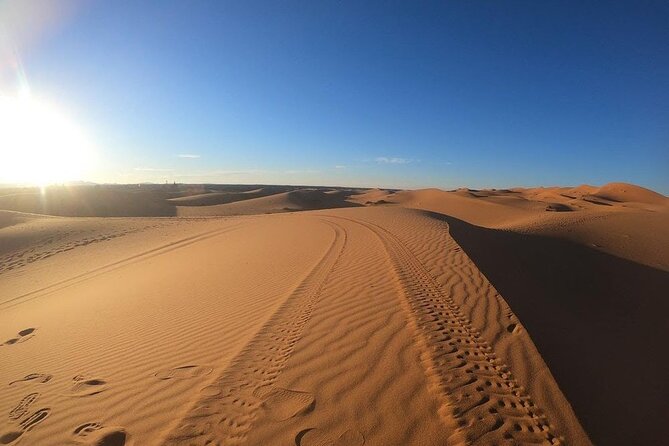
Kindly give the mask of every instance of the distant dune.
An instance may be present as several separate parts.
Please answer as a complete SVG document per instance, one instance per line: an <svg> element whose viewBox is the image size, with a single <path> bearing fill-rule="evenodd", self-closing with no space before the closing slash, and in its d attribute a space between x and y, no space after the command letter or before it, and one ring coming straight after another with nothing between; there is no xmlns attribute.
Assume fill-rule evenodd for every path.
<svg viewBox="0 0 669 446"><path fill-rule="evenodd" d="M326 191L314 189L300 189L288 192L277 193L270 195L261 195L257 198L243 199L225 204L197 207L190 207L179 206L177 212L179 216L210 216L245 215L275 213L360 206L359 204L346 200L352 193L348 191Z"/></svg>
<svg viewBox="0 0 669 446"><path fill-rule="evenodd" d="M631 202L648 204L661 205L667 206L668 201L667 197L645 188L625 183L608 183L590 194L609 201L622 202Z"/></svg>
<svg viewBox="0 0 669 446"><path fill-rule="evenodd" d="M230 191L222 192L211 191L207 193L192 195L188 195L176 198L169 199L169 201L179 206L208 206L224 204L251 199L282 193L296 188L291 187L271 186L266 186L255 189L239 192Z"/></svg>
<svg viewBox="0 0 669 446"><path fill-rule="evenodd" d="M170 188L149 186L73 186L69 187L50 187L41 192L37 187L7 194L0 193L0 209L31 213L64 216L96 216L101 217L124 216L172 216L176 215L175 207L165 200L175 194Z"/></svg>
<svg viewBox="0 0 669 446"><path fill-rule="evenodd" d="M665 319L669 309L669 199L633 184L613 183L601 186L498 189L404 190L248 185L177 185L85 186L38 189L6 189L0 193L0 380L0 444L76 445L207 444L285 445L496 444L656 444L669 433L665 420L668 359L662 354L669 332Z"/></svg>

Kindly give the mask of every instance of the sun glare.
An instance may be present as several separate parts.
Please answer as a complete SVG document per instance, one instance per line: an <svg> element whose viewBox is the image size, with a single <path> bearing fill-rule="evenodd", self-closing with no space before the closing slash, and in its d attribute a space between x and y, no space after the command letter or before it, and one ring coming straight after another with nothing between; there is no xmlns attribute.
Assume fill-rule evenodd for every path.
<svg viewBox="0 0 669 446"><path fill-rule="evenodd" d="M0 182L41 185L45 185L82 179L91 167L93 159L92 147L81 129L65 114L49 103L35 99L28 90L23 90L16 96L0 96Z"/></svg>

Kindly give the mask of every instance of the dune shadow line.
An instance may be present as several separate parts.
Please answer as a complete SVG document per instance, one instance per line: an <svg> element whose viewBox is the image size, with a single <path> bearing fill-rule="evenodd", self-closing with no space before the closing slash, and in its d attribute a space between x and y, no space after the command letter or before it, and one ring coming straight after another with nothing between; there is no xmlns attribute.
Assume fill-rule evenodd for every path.
<svg viewBox="0 0 669 446"><path fill-rule="evenodd" d="M669 337L666 318L669 313L669 273L592 249L566 240L479 227L447 215L429 212L430 216L447 222L454 238L508 303L527 329L535 344L592 440L597 444L621 445L638 444L653 444L669 435L669 425L666 421L667 409L669 365L666 342Z"/></svg>

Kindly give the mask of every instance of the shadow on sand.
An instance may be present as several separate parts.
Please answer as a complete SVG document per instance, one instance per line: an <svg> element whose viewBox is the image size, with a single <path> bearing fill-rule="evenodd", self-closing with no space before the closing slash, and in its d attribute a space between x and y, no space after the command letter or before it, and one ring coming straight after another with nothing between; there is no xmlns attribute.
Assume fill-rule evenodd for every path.
<svg viewBox="0 0 669 446"><path fill-rule="evenodd" d="M667 403L669 387L669 354L667 350L669 303L669 273L610 255L575 243L554 238L483 228L446 215L429 213L432 217L447 221L450 227L450 233L505 299L524 325L593 442L606 445L656 444L669 434Z"/></svg>

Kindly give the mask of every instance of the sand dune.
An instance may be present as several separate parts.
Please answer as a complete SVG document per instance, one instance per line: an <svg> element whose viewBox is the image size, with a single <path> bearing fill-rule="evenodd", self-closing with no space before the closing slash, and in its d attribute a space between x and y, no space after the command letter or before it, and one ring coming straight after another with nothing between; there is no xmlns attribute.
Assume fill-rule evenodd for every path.
<svg viewBox="0 0 669 446"><path fill-rule="evenodd" d="M597 444L653 444L664 432L661 421L666 393L649 383L662 382L669 363L663 358L655 358L655 350L664 348L661 344L668 334L663 316L669 308L663 294L669 283L669 268L650 267L604 252L597 248L558 237L484 228L446 217L454 237L505 299L529 331L539 351L588 432ZM616 408L622 401L638 408L632 413L604 407ZM656 253L667 266L666 240ZM586 236L608 228L605 223L587 229ZM636 247L633 241L625 247Z"/></svg>
<svg viewBox="0 0 669 446"><path fill-rule="evenodd" d="M356 194L349 197L349 201L364 205L379 204L384 204L388 202L385 199L392 195L396 191L390 190L385 190L376 188L374 189L370 189Z"/></svg>
<svg viewBox="0 0 669 446"><path fill-rule="evenodd" d="M10 211L6 211L0 210L0 229L12 226L17 224L24 223L36 218L46 218L46 216L34 214L29 214L20 212Z"/></svg>
<svg viewBox="0 0 669 446"><path fill-rule="evenodd" d="M169 199L170 202L180 206L207 206L231 203L285 192L287 190L296 189L293 187L279 187L262 187L245 191L235 192L231 191L219 192L212 191L202 194L188 195Z"/></svg>
<svg viewBox="0 0 669 446"><path fill-rule="evenodd" d="M31 213L65 216L97 216L101 217L122 216L175 216L174 206L165 201L172 196L173 192L167 188L146 186L90 186L50 187L43 190L31 188L24 191L0 196L0 209Z"/></svg>
<svg viewBox="0 0 669 446"><path fill-rule="evenodd" d="M210 216L243 215L263 214L346 207L360 206L359 204L346 200L352 193L347 191L326 191L314 189L300 189L292 191L280 193L232 202L227 204L197 207L188 207L178 206L178 216Z"/></svg>
<svg viewBox="0 0 669 446"><path fill-rule="evenodd" d="M258 195L257 191L252 191L250 192L235 193L221 192L211 192L203 194L190 195L176 198L169 199L169 201L182 206L201 206L221 204L237 201L245 199L256 198Z"/></svg>
<svg viewBox="0 0 669 446"><path fill-rule="evenodd" d="M590 194L591 195L611 201L620 202L631 202L653 204L664 205L668 205L668 199L662 195L648 189L634 185L623 183L610 183L603 186Z"/></svg>
<svg viewBox="0 0 669 446"><path fill-rule="evenodd" d="M50 187L43 190L36 188L21 188L9 189L0 194L0 210L49 215L80 217L147 217L244 215L285 212L352 206L358 204L348 199L356 194L358 190L335 188L308 188L296 186L253 186L238 185L228 186L176 185L145 185L107 185ZM245 203L241 202L260 198L266 199Z"/></svg>
<svg viewBox="0 0 669 446"><path fill-rule="evenodd" d="M388 199L402 205L432 211L434 216L448 222L451 233L500 292L529 329L538 348L590 434L598 442L609 444L652 443L664 431L660 427L666 393L644 383L661 381L669 366L666 360L646 360L641 367L628 359L627 353L634 349L636 355L652 356L668 333L661 316L669 310L663 295L669 284L669 208L665 197L635 186L614 183L600 188L580 186L581 198L571 190L564 192L563 188L516 190L511 193L494 191L458 191L451 193L435 190L401 192ZM573 212L542 212L541 208L547 199L569 204ZM630 414L625 412L603 413L601 407L614 407L622 400L642 409ZM639 379L615 393L610 390L619 382L629 382L630 375ZM595 196L610 203L604 206L580 199ZM600 190L619 194L614 197L604 194L598 196ZM571 195L560 200L562 194Z"/></svg>
<svg viewBox="0 0 669 446"><path fill-rule="evenodd" d="M180 214L198 218L122 218L54 217L0 210L0 385L6 386L0 401L0 443L53 445L234 444L352 445L427 444L653 444L667 434L663 422L667 360L657 356L668 333L662 318L668 309L663 294L669 286L669 215L664 198L635 187L614 184L601 187L441 191L437 189L405 191L302 188L217 204L220 199L266 193L263 187L163 189L130 197L127 190L82 193L88 197L120 192L112 206L119 212L126 200L137 200L128 210L137 209L151 195ZM85 200L63 201L64 212L82 211ZM610 204L605 206L584 200L591 195ZM571 211L553 212L547 206L567 206ZM110 206L96 205L88 210L109 212ZM27 203L12 197L9 204Z"/></svg>
<svg viewBox="0 0 669 446"><path fill-rule="evenodd" d="M476 197L458 192L451 193L435 189L399 192L388 196L385 200L407 207L426 210L453 217L474 225L488 228L553 237L583 245L610 254L649 266L669 270L669 199L653 192L632 197L634 202L619 201L603 207L581 199L559 198L566 188L534 189L519 189L512 191L478 191ZM592 195L598 188L581 186L584 197ZM571 212L550 212L549 207L568 206ZM633 190L637 186L626 185L627 190ZM637 206L645 199L648 206ZM608 184L600 189L609 190Z"/></svg>

